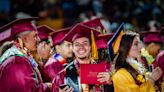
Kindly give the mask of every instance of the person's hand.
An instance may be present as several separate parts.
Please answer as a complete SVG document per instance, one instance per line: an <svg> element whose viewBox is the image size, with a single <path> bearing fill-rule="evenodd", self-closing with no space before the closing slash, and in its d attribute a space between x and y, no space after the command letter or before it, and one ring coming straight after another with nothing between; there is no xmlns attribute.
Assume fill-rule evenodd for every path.
<svg viewBox="0 0 164 92"><path fill-rule="evenodd" d="M38 45L37 50L38 56L42 59L48 59L50 55L51 48L49 44L48 46L45 42L42 42Z"/></svg>
<svg viewBox="0 0 164 92"><path fill-rule="evenodd" d="M158 80L162 75L162 71L160 67L158 67L154 69L150 77L150 79L154 82Z"/></svg>
<svg viewBox="0 0 164 92"><path fill-rule="evenodd" d="M59 87L59 92L73 92L74 89L72 87L66 86L65 88L61 89Z"/></svg>
<svg viewBox="0 0 164 92"><path fill-rule="evenodd" d="M111 84L111 76L109 72L100 72L97 77L99 82L103 83L104 82L109 83L107 84Z"/></svg>

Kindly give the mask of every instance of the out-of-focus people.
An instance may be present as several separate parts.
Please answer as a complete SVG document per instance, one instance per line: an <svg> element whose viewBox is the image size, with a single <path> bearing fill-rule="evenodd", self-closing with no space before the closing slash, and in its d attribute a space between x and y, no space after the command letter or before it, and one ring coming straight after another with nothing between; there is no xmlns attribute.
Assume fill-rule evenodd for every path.
<svg viewBox="0 0 164 92"><path fill-rule="evenodd" d="M67 56L68 54L70 58L72 56L71 47L71 43L68 42L68 47L66 42L64 42L64 39L63 39L68 31L71 29L69 28L63 29L59 31L55 32L52 28L49 27L44 25L45 26L41 26L37 27L39 38L40 36L41 42L38 47L38 49L46 48L45 49L45 50L40 51L39 49L38 54L39 58L40 56L44 57L41 61L40 59L39 66L40 64L39 68L41 72L45 82L47 82L54 81L57 88L62 92L69 92L73 90L72 87L71 87L67 89L64 89L68 87L66 87L62 89L59 89L60 87L64 82L64 76L65 76L64 72L59 73L64 69L64 65L63 64L67 63L66 59L68 58L60 52L66 51L64 52L66 52L70 50L71 53L66 53ZM63 41L64 46L61 47L66 48L66 50L64 50L61 48L57 47L61 42L61 45ZM54 50L55 47L55 51L50 51L53 50ZM65 45L66 43L66 47Z"/></svg>
<svg viewBox="0 0 164 92"><path fill-rule="evenodd" d="M67 27L69 28L65 28L58 30L51 35L53 43L54 53L49 59L46 65L47 69L50 70L51 70L51 67L53 70L54 66L56 70L54 71L58 71L58 75L61 75L56 77L56 81L58 85L59 86L63 84L64 84L65 71L64 68L69 62L68 59L73 57L72 48L72 43L65 40L65 37L67 33L71 30L71 27ZM48 68L47 66L48 66L52 63L54 63L53 66L52 66ZM61 67L57 67L56 68L55 64L56 63L59 66ZM51 73L51 77L55 76L53 75L55 74ZM60 81L57 80L60 79ZM64 90L66 89L61 89Z"/></svg>
<svg viewBox="0 0 164 92"><path fill-rule="evenodd" d="M149 20L147 27L148 25L148 29L147 30L151 32L155 32L159 31L160 25L160 23L156 22L158 21L152 20L150 22Z"/></svg>
<svg viewBox="0 0 164 92"><path fill-rule="evenodd" d="M162 50L158 55L156 58L157 65L162 69L163 72L164 70L164 50ZM158 88L158 89L160 92L164 92L164 72L161 78L156 84Z"/></svg>
<svg viewBox="0 0 164 92"><path fill-rule="evenodd" d="M45 25L42 25L37 27L38 35L40 39L40 43L44 43L42 42L46 43L45 46L46 47L48 51L43 53L39 53L41 54L45 54L41 56L44 56L45 60L40 60L39 56L37 54L35 57L35 55L37 52L37 51L32 53L34 53L34 56L34 57L38 63L38 64L42 66L43 64L44 63L47 63L45 62L47 60L45 59L48 59L52 53L54 51L51 51L51 47L53 46L52 42L52 38L51 38L50 34L54 32L54 31L56 31L51 28ZM43 61L44 61L44 62L41 62Z"/></svg>
<svg viewBox="0 0 164 92"><path fill-rule="evenodd" d="M70 31L72 27L68 27L66 28L65 28L58 30L51 35L52 37L53 45L55 48L55 52L56 54L60 54L63 58L67 59L72 57L73 56L72 49L72 43L65 40L65 37L69 31ZM63 63L67 63L69 62L65 62Z"/></svg>
<svg viewBox="0 0 164 92"><path fill-rule="evenodd" d="M139 34L144 35L143 41L145 46L146 47L142 48L141 53L142 58L143 56L143 62L146 68L150 71L152 71L153 67L153 64L157 55L162 47L162 42L163 44L161 36L159 36L159 32L142 32Z"/></svg>
<svg viewBox="0 0 164 92"><path fill-rule="evenodd" d="M102 35L103 34L99 35L96 41L96 45L98 50L98 63L106 63L107 64L107 68L108 68L111 75L112 75L113 71L114 73L113 66L112 62L113 64L113 62L109 60L109 59L108 44L107 44L110 39L113 35L114 34L104 34ZM113 92L114 90L112 82L108 82L110 83L106 85L104 85L104 91L107 92Z"/></svg>
<svg viewBox="0 0 164 92"><path fill-rule="evenodd" d="M99 52L99 60L97 61L102 62L110 62L108 59L108 53L107 48L108 50L108 45L107 44L110 39L113 35L114 34L105 34L103 35L99 35L97 40L96 41L97 48Z"/></svg>
<svg viewBox="0 0 164 92"><path fill-rule="evenodd" d="M146 73L148 73L147 72L143 64L139 61L138 61L140 57L141 45L138 34L133 32L126 32L122 37L121 41L118 55L116 58L115 66L116 72L113 76L112 79L113 79L114 89L115 92L122 92L126 91L133 92L139 91L137 92L155 92L154 83L154 82L160 78L162 74L162 70L158 67L154 70L153 71L149 78Z"/></svg>
<svg viewBox="0 0 164 92"><path fill-rule="evenodd" d="M162 76L156 83L156 87L158 91L163 92L164 92L164 50L161 50L157 56L155 60L155 67L159 66L162 70L163 71L163 75ZM162 27L161 27L159 35L163 37L161 38L164 39L164 26ZM163 41L164 43L164 40Z"/></svg>
<svg viewBox="0 0 164 92"><path fill-rule="evenodd" d="M107 33L112 33L110 29L111 24L109 20L109 17L104 13L103 13L99 16L97 17L101 19L100 20L102 24L107 31Z"/></svg>
<svg viewBox="0 0 164 92"><path fill-rule="evenodd" d="M81 22L81 23L94 29L99 31L101 34L106 34L107 32L107 31L103 25L100 19L96 17L94 18L84 22Z"/></svg>

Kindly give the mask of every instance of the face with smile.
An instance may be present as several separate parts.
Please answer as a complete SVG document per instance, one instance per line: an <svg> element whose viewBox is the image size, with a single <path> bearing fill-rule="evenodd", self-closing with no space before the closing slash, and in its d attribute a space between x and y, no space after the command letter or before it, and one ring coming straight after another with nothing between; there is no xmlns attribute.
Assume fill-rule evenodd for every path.
<svg viewBox="0 0 164 92"><path fill-rule="evenodd" d="M85 37L80 37L82 38L75 39L73 42L73 47L72 48L74 53L77 58L81 59L85 59L89 57L91 49L91 47L89 39Z"/></svg>

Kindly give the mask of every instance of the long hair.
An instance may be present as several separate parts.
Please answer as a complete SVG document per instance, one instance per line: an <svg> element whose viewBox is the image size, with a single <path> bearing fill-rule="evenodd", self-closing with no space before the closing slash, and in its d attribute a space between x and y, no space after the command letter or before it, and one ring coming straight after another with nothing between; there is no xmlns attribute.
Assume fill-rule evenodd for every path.
<svg viewBox="0 0 164 92"><path fill-rule="evenodd" d="M139 34L133 33L129 32L131 33L125 33L122 37L120 44L118 56L116 56L115 62L116 60L115 65L115 69L117 70L121 68L126 68L127 69L132 67L126 62L126 59L128 55L132 45L134 38Z"/></svg>

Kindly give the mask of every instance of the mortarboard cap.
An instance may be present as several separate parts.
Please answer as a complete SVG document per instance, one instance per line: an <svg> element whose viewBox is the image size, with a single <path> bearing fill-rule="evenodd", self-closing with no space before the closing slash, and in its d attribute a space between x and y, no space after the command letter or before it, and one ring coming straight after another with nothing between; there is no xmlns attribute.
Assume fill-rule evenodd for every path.
<svg viewBox="0 0 164 92"><path fill-rule="evenodd" d="M70 31L71 32L67 32L69 33L65 36L65 40L66 40L70 42L72 42L77 39L82 37L86 37L90 39L91 42L91 31L93 31L94 36L97 37L100 33L100 32L90 27L79 23L80 24L75 25Z"/></svg>
<svg viewBox="0 0 164 92"><path fill-rule="evenodd" d="M99 33L100 35L100 32L90 27L79 23L80 24L75 25L65 37L65 40L71 42L72 42L77 39L80 38L85 37L89 39L91 43L91 49L92 47L91 55L93 59L98 59L98 55L97 48L95 41L95 38L98 37Z"/></svg>
<svg viewBox="0 0 164 92"><path fill-rule="evenodd" d="M34 23L33 24L33 20L36 20L38 18L36 17L30 17L32 18L27 18L17 19L1 27L0 26L0 31L4 31L8 33L7 34L10 34L10 36L8 35L8 37L5 37L2 39L5 40L4 38L6 38L11 37L9 38L13 39L13 37L17 34L22 33L20 32L31 31L36 31L36 27Z"/></svg>
<svg viewBox="0 0 164 92"><path fill-rule="evenodd" d="M81 23L87 26L92 27L92 28L97 30L103 34L105 34L107 32L103 25L102 24L99 18L94 18L94 19L84 22Z"/></svg>
<svg viewBox="0 0 164 92"><path fill-rule="evenodd" d="M8 41L11 41L12 40L10 36L11 34L11 30L6 30L0 33L0 44L1 46L4 42Z"/></svg>
<svg viewBox="0 0 164 92"><path fill-rule="evenodd" d="M41 25L43 26L38 26L37 29L39 38L42 40L44 39L48 39L48 38L52 32L56 31L55 30L45 25Z"/></svg>
<svg viewBox="0 0 164 92"><path fill-rule="evenodd" d="M98 49L107 49L108 47L107 42L108 44L108 42L113 35L114 34L105 34L103 35L99 35L97 41L96 39L96 44Z"/></svg>
<svg viewBox="0 0 164 92"><path fill-rule="evenodd" d="M162 43L162 38L159 34L159 32L140 32L140 35L143 36L143 42L147 44L148 43L154 42L158 43Z"/></svg>
<svg viewBox="0 0 164 92"><path fill-rule="evenodd" d="M60 29L53 33L51 35L53 43L54 46L59 44L63 41L65 36L71 29L71 27L66 28Z"/></svg>

